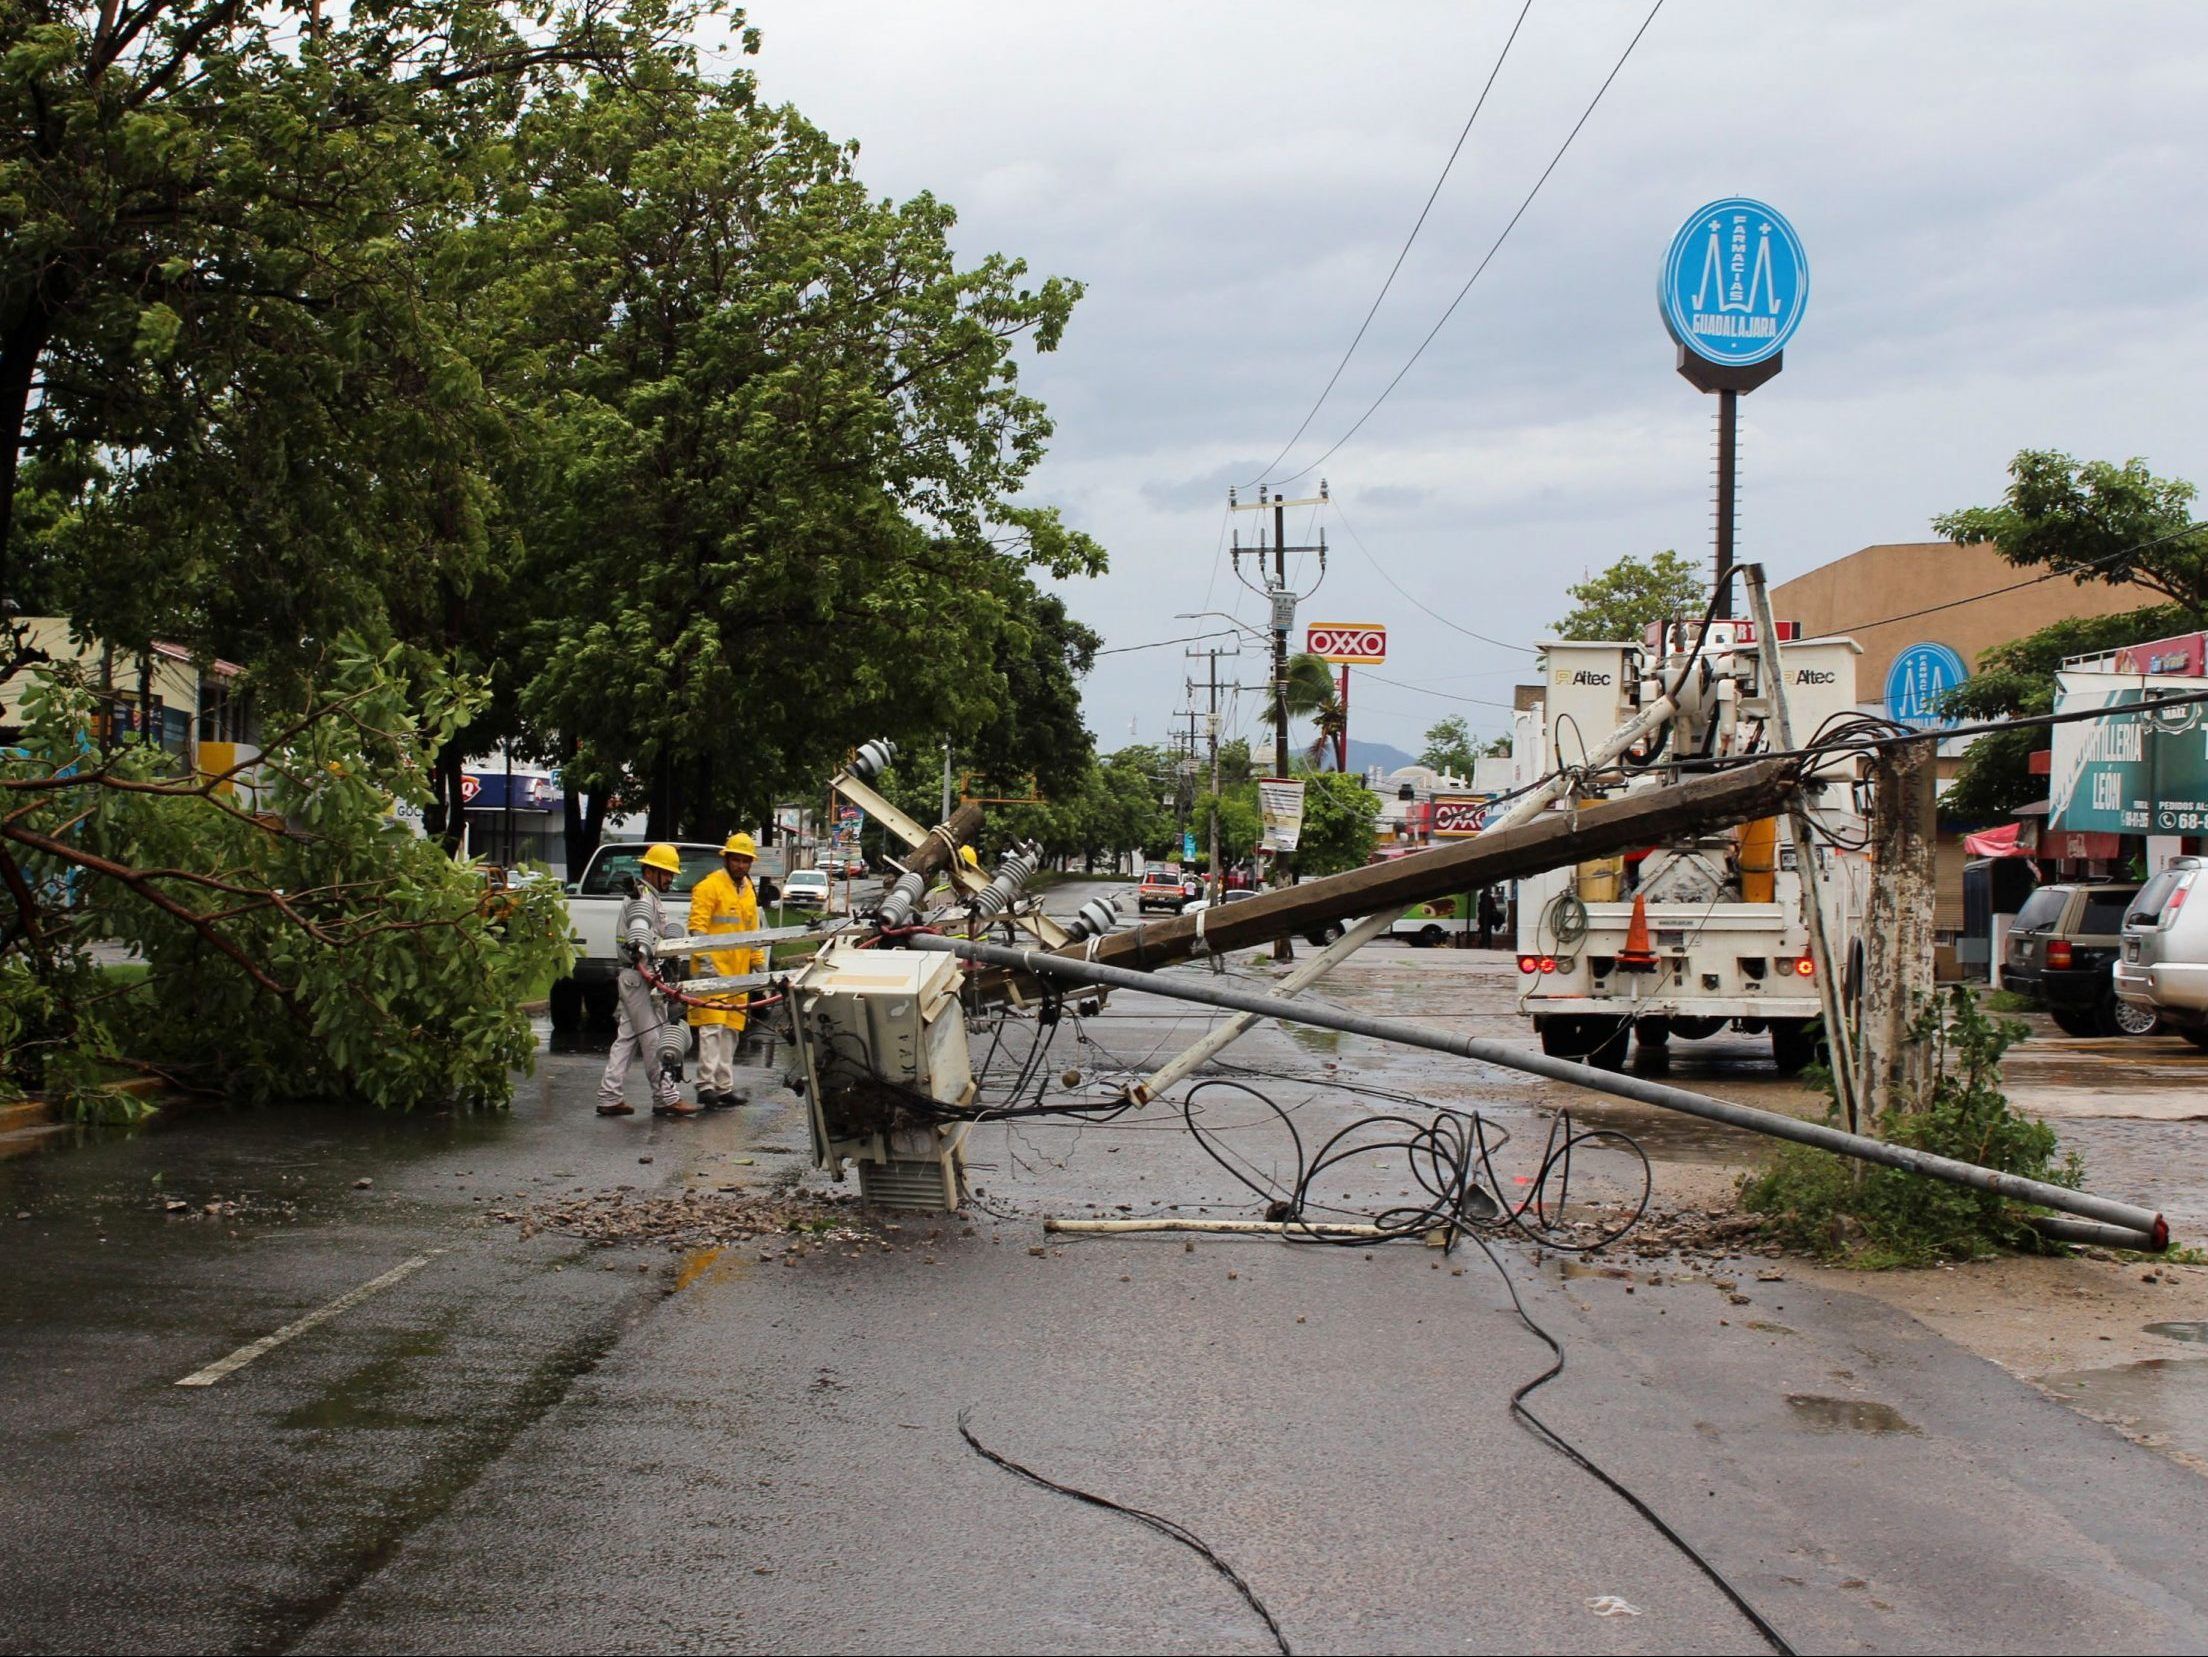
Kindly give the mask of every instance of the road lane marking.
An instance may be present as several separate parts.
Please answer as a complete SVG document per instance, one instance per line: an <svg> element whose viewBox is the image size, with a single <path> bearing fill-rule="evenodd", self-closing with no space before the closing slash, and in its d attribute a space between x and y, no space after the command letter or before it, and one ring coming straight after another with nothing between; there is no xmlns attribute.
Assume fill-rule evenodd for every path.
<svg viewBox="0 0 2208 1657"><path fill-rule="evenodd" d="M384 1289L391 1287L425 1266L446 1250L440 1248L412 1258L272 1333L173 1383L182 1387L204 1387L212 1385L261 1356Z"/></svg>

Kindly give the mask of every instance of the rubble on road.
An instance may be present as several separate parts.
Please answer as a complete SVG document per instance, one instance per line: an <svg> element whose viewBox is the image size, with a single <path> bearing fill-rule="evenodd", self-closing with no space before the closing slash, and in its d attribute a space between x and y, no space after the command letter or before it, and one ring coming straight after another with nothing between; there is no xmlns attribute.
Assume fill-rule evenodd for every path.
<svg viewBox="0 0 2208 1657"><path fill-rule="evenodd" d="M524 1239L542 1231L575 1237L599 1247L629 1244L657 1245L677 1252L775 1236L817 1246L891 1246L874 1214L854 1204L795 1194L682 1192L667 1194L612 1190L550 1200L521 1209L498 1209L487 1216L493 1221L516 1227Z"/></svg>

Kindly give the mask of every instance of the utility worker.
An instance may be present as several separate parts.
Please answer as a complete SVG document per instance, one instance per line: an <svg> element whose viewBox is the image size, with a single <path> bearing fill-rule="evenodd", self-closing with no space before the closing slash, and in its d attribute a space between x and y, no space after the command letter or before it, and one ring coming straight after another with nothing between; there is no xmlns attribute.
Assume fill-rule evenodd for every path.
<svg viewBox="0 0 2208 1657"><path fill-rule="evenodd" d="M694 1116L700 1109L681 1100L670 1067L663 1059L666 1018L660 998L637 969L647 944L661 938L681 935L679 924L666 914L661 898L681 871L680 855L673 846L664 843L651 845L640 860L639 885L621 913L616 945L626 961L619 975L619 1009L617 1031L600 1084L597 1113L603 1117L635 1114L621 1094L632 1061L643 1060L656 1116Z"/></svg>
<svg viewBox="0 0 2208 1657"><path fill-rule="evenodd" d="M688 931L693 935L752 932L759 929L759 903L750 875L757 847L748 832L730 834L722 850L722 867L694 887L688 915ZM712 1004L691 1007L689 1019L698 1032L698 1105L707 1109L726 1109L746 1102L736 1090L734 1065L741 1034L747 1022L748 992L709 998ZM696 956L693 962L704 975L733 976L765 970L768 953L756 948L731 948Z"/></svg>

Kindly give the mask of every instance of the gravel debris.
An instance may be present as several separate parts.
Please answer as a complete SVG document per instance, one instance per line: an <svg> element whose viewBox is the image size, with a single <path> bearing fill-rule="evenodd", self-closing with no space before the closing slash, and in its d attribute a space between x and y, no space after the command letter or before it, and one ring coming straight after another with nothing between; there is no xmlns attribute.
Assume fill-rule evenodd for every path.
<svg viewBox="0 0 2208 1657"><path fill-rule="evenodd" d="M597 1246L653 1244L678 1252L775 1235L794 1235L824 1243L866 1243L875 1241L880 1228L869 1212L855 1205L790 1194L731 1194L690 1191L668 1194L646 1194L617 1190L570 1196L490 1213L491 1220L515 1227L524 1239L541 1231L576 1237Z"/></svg>

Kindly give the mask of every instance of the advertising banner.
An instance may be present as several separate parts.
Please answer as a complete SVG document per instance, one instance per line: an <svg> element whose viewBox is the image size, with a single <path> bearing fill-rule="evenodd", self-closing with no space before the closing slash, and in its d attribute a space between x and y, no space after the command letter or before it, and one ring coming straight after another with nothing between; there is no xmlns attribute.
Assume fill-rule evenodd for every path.
<svg viewBox="0 0 2208 1657"><path fill-rule="evenodd" d="M1298 845L1304 806L1305 784L1301 779L1265 778L1258 783L1261 824L1260 850L1282 854L1294 851Z"/></svg>
<svg viewBox="0 0 2208 1657"><path fill-rule="evenodd" d="M2208 704L2194 703L2157 712L2140 706L2151 691L2208 691L2208 678L2068 671L2058 675L2057 714L2106 707L2110 716L2054 726L2050 781L2050 826L2053 830L2147 835L2198 833L2208 830Z"/></svg>

